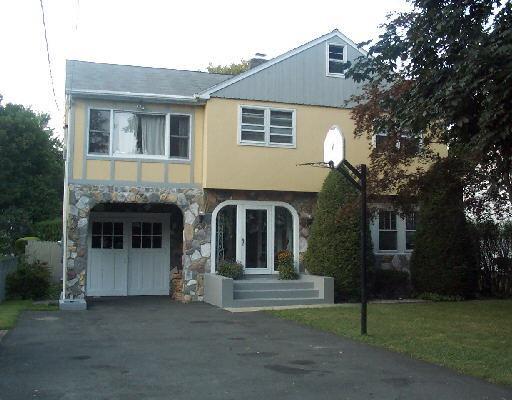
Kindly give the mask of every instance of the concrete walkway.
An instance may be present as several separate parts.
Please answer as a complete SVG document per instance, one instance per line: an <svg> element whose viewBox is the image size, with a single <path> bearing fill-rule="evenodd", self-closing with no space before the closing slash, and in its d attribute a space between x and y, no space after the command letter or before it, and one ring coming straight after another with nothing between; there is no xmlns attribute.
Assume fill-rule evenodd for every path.
<svg viewBox="0 0 512 400"><path fill-rule="evenodd" d="M202 303L185 305L170 302L167 298L143 298L106 299L92 303L88 312L26 312L0 344L0 399L110 399L137 400L160 399L265 399L293 400L318 399L433 399L437 400L512 399L512 388L497 386L397 354L357 343L281 320L265 313L233 314Z"/></svg>

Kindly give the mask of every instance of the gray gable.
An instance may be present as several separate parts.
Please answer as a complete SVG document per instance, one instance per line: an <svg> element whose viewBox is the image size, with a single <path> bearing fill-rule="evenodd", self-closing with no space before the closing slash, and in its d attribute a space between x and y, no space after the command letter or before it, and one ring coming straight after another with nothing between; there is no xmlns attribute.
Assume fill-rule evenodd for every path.
<svg viewBox="0 0 512 400"><path fill-rule="evenodd" d="M352 62L362 54L354 46L336 36L327 39L315 45L240 80L224 88L211 92L210 96L214 97L253 100L336 107L345 107L345 102L354 94L360 92L362 86L349 79L326 76L326 43L340 43L347 46L347 59Z"/></svg>
<svg viewBox="0 0 512 400"><path fill-rule="evenodd" d="M67 60L66 67L66 91L93 91L159 95L166 96L191 96L228 79L232 75L212 74L204 72L145 67L109 64L87 62L83 61Z"/></svg>

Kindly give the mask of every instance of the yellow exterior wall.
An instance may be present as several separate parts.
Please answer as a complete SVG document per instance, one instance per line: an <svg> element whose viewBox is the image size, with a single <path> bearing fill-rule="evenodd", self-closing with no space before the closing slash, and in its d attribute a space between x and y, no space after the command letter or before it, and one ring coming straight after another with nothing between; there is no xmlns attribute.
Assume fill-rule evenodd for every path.
<svg viewBox="0 0 512 400"><path fill-rule="evenodd" d="M354 122L350 119L350 110L322 107L242 100L214 99L208 101L206 107L207 128L205 133L207 144L204 159L205 165L203 177L203 187L210 188L243 189L248 190L270 190L315 192L319 191L327 173L326 169L296 165L301 163L323 161L323 142L328 129L334 125L339 126L345 137L346 157L353 164L368 163L370 148L366 138L355 139L353 135ZM241 145L237 144L239 105L253 105L292 109L296 109L296 148L285 148Z"/></svg>
<svg viewBox="0 0 512 400"><path fill-rule="evenodd" d="M72 178L78 180L111 181L111 172L110 161L114 159L113 177L115 181L132 182L136 184L138 180L138 160L105 156L87 156L87 144L88 112L89 108L97 108L132 111L140 111L137 107L138 103L127 102L77 99L73 99L72 110L73 125L72 138L71 160L73 169ZM145 182L168 184L196 183L200 185L202 181L203 169L202 157L203 153L204 105L192 106L188 105L166 104L154 103L156 104L144 104L145 112L180 113L192 115L192 136L191 140L192 152L192 161L188 162L172 163L172 159L167 162L146 162L141 158L140 181ZM168 170L168 180L166 181L165 169Z"/></svg>
<svg viewBox="0 0 512 400"><path fill-rule="evenodd" d="M186 164L169 164L168 169L168 176L170 181L178 183L184 183L188 184L191 183L190 175L191 173L191 169L190 165Z"/></svg>
<svg viewBox="0 0 512 400"><path fill-rule="evenodd" d="M130 181L136 179L137 175L137 163L130 161L115 161L114 178L115 180L126 181Z"/></svg>
<svg viewBox="0 0 512 400"><path fill-rule="evenodd" d="M110 179L110 161L104 160L87 160L87 179L94 180L106 180Z"/></svg>

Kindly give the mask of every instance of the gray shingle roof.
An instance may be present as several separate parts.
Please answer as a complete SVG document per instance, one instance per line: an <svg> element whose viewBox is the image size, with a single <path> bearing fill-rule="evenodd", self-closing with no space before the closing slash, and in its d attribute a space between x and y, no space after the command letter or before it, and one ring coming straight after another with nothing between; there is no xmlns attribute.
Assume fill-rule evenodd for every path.
<svg viewBox="0 0 512 400"><path fill-rule="evenodd" d="M96 91L133 93L169 96L191 96L232 77L231 75L217 74L195 71L169 69L122 65L97 63L73 60L67 60L66 67L66 91Z"/></svg>

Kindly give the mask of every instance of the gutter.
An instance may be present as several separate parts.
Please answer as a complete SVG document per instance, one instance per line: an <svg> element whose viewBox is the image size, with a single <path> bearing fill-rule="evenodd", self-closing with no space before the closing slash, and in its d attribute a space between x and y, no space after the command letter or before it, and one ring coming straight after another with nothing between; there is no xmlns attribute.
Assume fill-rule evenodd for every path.
<svg viewBox="0 0 512 400"><path fill-rule="evenodd" d="M119 99L140 101L141 99L150 100L156 102L171 102L187 104L197 104L202 102L196 95L189 96L175 95L167 95L151 93L126 92L98 90L74 89L66 89L66 93L70 95L74 95L78 97L87 98Z"/></svg>

